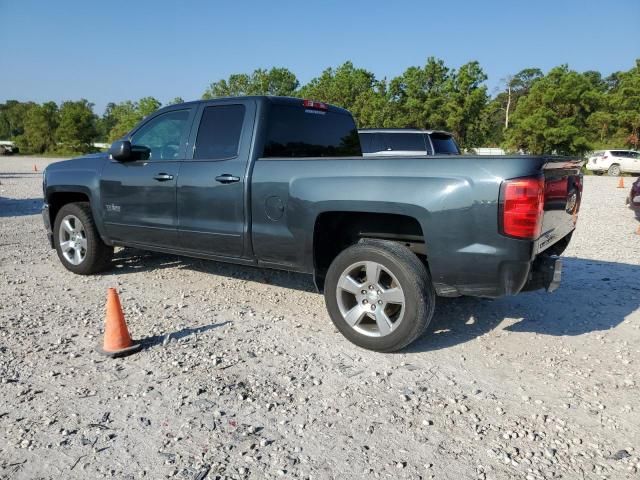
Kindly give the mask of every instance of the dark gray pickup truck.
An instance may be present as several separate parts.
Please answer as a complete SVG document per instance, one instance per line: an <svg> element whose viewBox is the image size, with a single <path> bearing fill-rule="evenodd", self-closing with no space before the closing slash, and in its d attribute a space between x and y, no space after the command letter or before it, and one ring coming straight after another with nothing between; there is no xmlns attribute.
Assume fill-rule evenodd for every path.
<svg viewBox="0 0 640 480"><path fill-rule="evenodd" d="M334 324L350 341L378 352L402 349L424 332L433 316L436 295L497 297L540 288L554 289L560 280L559 256L567 246L575 227L582 189L580 161L566 158L521 156L481 157L454 155L423 157L362 157L355 121L347 111L318 102L292 98L266 97L240 97L180 104L161 109L142 121L127 137L113 144L110 152L52 164L44 171L44 220L51 243L65 268L79 274L93 274L110 267L114 245L312 274L319 290L324 292L328 311Z"/></svg>

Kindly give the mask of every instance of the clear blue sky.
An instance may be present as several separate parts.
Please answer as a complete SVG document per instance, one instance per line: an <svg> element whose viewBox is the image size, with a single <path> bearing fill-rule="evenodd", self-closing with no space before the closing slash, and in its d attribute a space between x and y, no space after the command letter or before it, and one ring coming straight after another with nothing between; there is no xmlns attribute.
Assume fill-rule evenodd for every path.
<svg viewBox="0 0 640 480"><path fill-rule="evenodd" d="M574 70L599 70L605 74L632 67L640 54L640 0L572 0L398 1L301 0L297 1L113 0L98 3L90 0L0 0L0 102L10 99L42 101L86 98L95 103L96 113L102 113L106 103L152 95L164 103L178 95L188 100L199 98L209 83L237 72L250 72L259 67L283 66L292 70L303 84L326 68L350 60L382 77L393 77L412 65L423 65L427 56L437 56L454 68L470 60L478 60L489 76L488 85L492 94L503 77L526 67L548 68L567 62Z"/></svg>

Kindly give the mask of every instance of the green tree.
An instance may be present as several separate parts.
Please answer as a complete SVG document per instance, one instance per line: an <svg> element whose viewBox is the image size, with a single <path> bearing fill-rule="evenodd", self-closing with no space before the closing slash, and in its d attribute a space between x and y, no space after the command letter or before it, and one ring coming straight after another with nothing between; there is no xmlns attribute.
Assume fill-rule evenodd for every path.
<svg viewBox="0 0 640 480"><path fill-rule="evenodd" d="M122 137L134 127L142 118L137 109L137 104L131 101L125 101L113 105L109 110L110 122L112 126L109 132L108 140L113 141Z"/></svg>
<svg viewBox="0 0 640 480"><path fill-rule="evenodd" d="M185 101L182 97L178 96L179 97L176 97L167 104L168 105L180 104L185 102Z"/></svg>
<svg viewBox="0 0 640 480"><path fill-rule="evenodd" d="M34 102L21 102L14 100L9 100L4 104L0 104L0 140L12 139L24 133L24 121L29 110L36 105Z"/></svg>
<svg viewBox="0 0 640 480"><path fill-rule="evenodd" d="M614 117L616 131L614 137L618 142L629 145L637 149L640 145L640 59L637 59L635 67L626 72L619 72L615 75L616 81L614 84L609 96L609 105L610 111Z"/></svg>
<svg viewBox="0 0 640 480"><path fill-rule="evenodd" d="M56 144L56 132L59 122L59 110L56 102L47 102L41 105L34 105L30 107L26 113L24 120L24 130L23 134L16 137L16 141L21 151L40 154L54 149Z"/></svg>
<svg viewBox="0 0 640 480"><path fill-rule="evenodd" d="M524 150L533 154L557 153L566 154L581 154L592 147L588 137L588 118L603 105L603 93L597 90L589 78L564 66L553 68L544 78L535 81L528 95L520 100L513 116L513 127L507 132L506 141L510 147Z"/></svg>
<svg viewBox="0 0 640 480"><path fill-rule="evenodd" d="M159 109L163 105L158 100L153 97L144 97L139 100L137 104L137 111L139 115L143 118L149 115Z"/></svg>
<svg viewBox="0 0 640 480"><path fill-rule="evenodd" d="M56 131L56 138L62 149L77 152L87 152L92 150L91 143L97 138L96 117L92 109L93 104L84 99L77 101L66 101L62 103L59 114L60 118L59 125Z"/></svg>
<svg viewBox="0 0 640 480"><path fill-rule="evenodd" d="M486 127L482 122L482 114L488 102L487 88L483 84L487 77L477 61L472 61L462 66L451 75L447 83L447 97L443 109L446 116L446 126L455 136L462 147L471 147L483 145L486 134Z"/></svg>
<svg viewBox="0 0 640 480"><path fill-rule="evenodd" d="M587 119L587 126L589 130L589 136L592 140L592 146L606 147L611 135L615 120L615 116L611 113L605 110L599 110L592 113Z"/></svg>
<svg viewBox="0 0 640 480"><path fill-rule="evenodd" d="M377 103L380 103L382 97L376 97L376 95L384 95L384 85L377 81L374 74L362 68L357 68L350 62L346 62L335 69L331 68L325 69L320 76L313 79L301 88L299 93L301 97L329 103L350 110L354 117L359 120L363 111L367 108L369 117L371 113L365 99L375 98Z"/></svg>
<svg viewBox="0 0 640 480"><path fill-rule="evenodd" d="M396 127L405 126L396 121L398 117L396 110L396 105L392 104L389 100L386 80L375 81L372 89L361 92L356 98L352 108L357 114L357 121L360 128L391 127Z"/></svg>
<svg viewBox="0 0 640 480"><path fill-rule="evenodd" d="M542 71L537 68L526 68L514 75L510 75L503 80L503 91L499 92L494 98L490 100L482 115L482 122L486 130L486 136L485 140L488 145L497 146L503 143L504 139L504 132L509 128L511 116L521 98L527 95L534 82L543 76Z"/></svg>
<svg viewBox="0 0 640 480"><path fill-rule="evenodd" d="M112 105L108 113L114 123L110 130L108 137L108 141L113 141L123 137L137 125L141 120L161 107L161 103L153 97L144 97L137 102L127 101Z"/></svg>
<svg viewBox="0 0 640 480"><path fill-rule="evenodd" d="M96 127L97 129L97 141L102 142L108 142L110 137L110 133L114 126L116 125L117 121L116 117L114 115L114 111L116 104L110 101L107 105L103 114L100 118L97 119Z"/></svg>
<svg viewBox="0 0 640 480"><path fill-rule="evenodd" d="M392 79L389 86L389 100L393 114L392 126L399 127L411 127L429 129L443 129L446 125L446 115L444 109L448 93L448 83L451 77L451 70L440 60L429 56L424 67L410 67L401 75Z"/></svg>
<svg viewBox="0 0 640 480"><path fill-rule="evenodd" d="M299 84L295 75L289 70L285 68L278 68L274 67L269 70L261 69L256 69L251 75L245 74L231 74L227 80L223 79L212 83L204 93L202 98L207 99L232 96L257 95L294 96Z"/></svg>

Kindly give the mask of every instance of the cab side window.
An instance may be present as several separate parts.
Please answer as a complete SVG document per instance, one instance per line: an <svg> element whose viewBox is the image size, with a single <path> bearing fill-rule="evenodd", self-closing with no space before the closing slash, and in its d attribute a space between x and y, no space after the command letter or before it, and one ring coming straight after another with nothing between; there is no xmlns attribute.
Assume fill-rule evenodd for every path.
<svg viewBox="0 0 640 480"><path fill-rule="evenodd" d="M189 115L189 110L179 110L165 113L158 116L142 126L131 138L132 148L141 160L175 160L179 158L181 145L186 132Z"/></svg>
<svg viewBox="0 0 640 480"><path fill-rule="evenodd" d="M221 105L217 106L206 107L202 115L195 145L194 159L219 160L231 158L235 157L238 153L242 129L245 113L245 105Z"/></svg>

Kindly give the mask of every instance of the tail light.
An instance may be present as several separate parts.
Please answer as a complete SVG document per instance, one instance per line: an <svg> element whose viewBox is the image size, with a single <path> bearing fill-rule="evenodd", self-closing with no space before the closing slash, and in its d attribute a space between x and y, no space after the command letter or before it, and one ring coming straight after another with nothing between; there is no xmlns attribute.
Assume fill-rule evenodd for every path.
<svg viewBox="0 0 640 480"><path fill-rule="evenodd" d="M503 181L501 186L500 197L500 211L499 216L501 233L507 236L522 239L537 239L541 232L544 203L544 195L545 185L543 177L528 177Z"/></svg>

